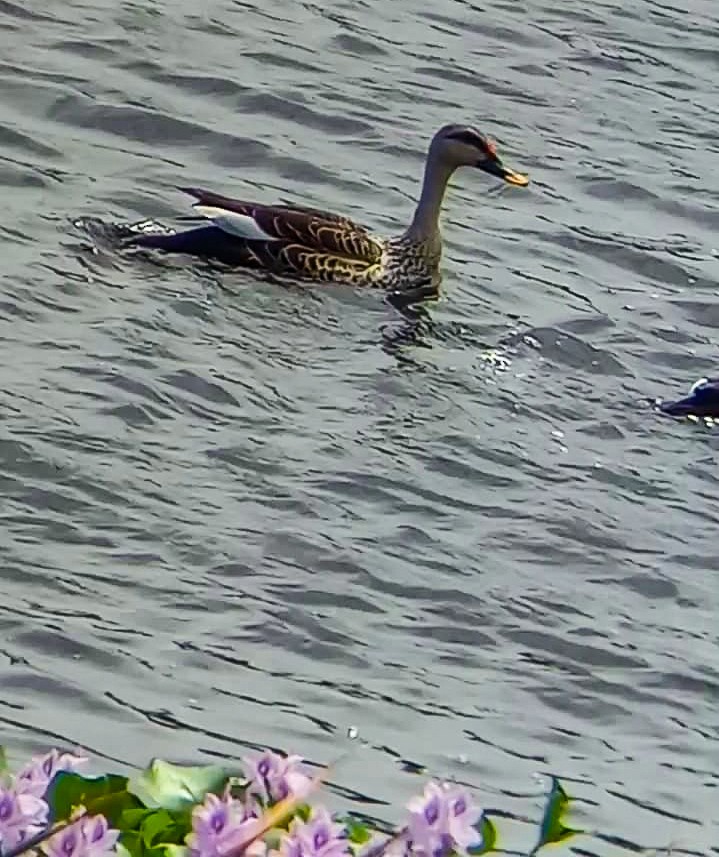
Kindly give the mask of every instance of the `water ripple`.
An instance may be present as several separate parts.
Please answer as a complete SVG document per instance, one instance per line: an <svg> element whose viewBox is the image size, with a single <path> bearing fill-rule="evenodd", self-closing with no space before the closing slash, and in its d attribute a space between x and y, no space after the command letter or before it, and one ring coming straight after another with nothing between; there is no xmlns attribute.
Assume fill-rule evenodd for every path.
<svg viewBox="0 0 719 857"><path fill-rule="evenodd" d="M659 418L646 403L715 370L719 267L714 89L719 32L709 0L692 0L689 9L662 3L571 5L444 0L430 9L415 2L262 3L216 0L204 7L77 2L63 14L1 0L0 25L9 34L0 66L0 175L6 184L5 273L0 322L6 369L0 389L3 577L0 586L0 722L13 759L50 743L82 744L117 766L139 765L152 754L179 759L238 759L248 747L285 746L320 764L341 754L351 725L367 743L341 763L331 787L342 800L391 821L417 785L418 768L467 782L512 820L508 846L524 850L539 808L529 780L537 768L566 778L594 835L573 849L594 855L669 845L696 855L713 848L718 739L713 706L717 698L714 431ZM258 199L296 201L347 212L381 231L399 231L411 216L428 136L447 121L472 121L496 139L507 162L533 176L527 193L497 187L475 170L457 174L445 206L445 283L440 301L414 314L348 288L305 289L174 260L126 259L71 225L77 219L154 217L169 220L188 209L176 185L199 184Z"/></svg>

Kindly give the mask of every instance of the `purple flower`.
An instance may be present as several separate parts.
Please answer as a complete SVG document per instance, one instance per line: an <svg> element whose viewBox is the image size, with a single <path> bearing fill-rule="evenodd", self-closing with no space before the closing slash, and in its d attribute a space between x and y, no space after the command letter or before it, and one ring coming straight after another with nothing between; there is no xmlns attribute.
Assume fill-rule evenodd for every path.
<svg viewBox="0 0 719 857"><path fill-rule="evenodd" d="M7 851L14 848L24 841L34 836L45 828L49 811L47 803L42 799L31 794L18 794L14 788L4 788L0 785L0 849Z"/></svg>
<svg viewBox="0 0 719 857"><path fill-rule="evenodd" d="M54 749L44 756L36 756L14 776L14 789L19 793L30 794L40 798L44 796L50 782L58 771L72 771L86 762L87 758L74 755L70 753L61 753Z"/></svg>
<svg viewBox="0 0 719 857"><path fill-rule="evenodd" d="M436 857L448 853L451 848L448 833L449 807L445 790L438 783L430 782L425 787L423 795L411 799L406 806L410 812L408 823L408 834L413 853Z"/></svg>
<svg viewBox="0 0 719 857"><path fill-rule="evenodd" d="M192 857L223 857L249 840L259 831L260 823L253 805L247 805L233 798L226 792L221 798L213 794L208 794L203 804L195 807L192 814L192 833L188 836L187 841ZM263 854L266 849L261 840L250 847L246 853L257 855Z"/></svg>
<svg viewBox="0 0 719 857"><path fill-rule="evenodd" d="M85 816L48 839L42 847L47 857L104 857L112 853L121 831L109 828L107 820L101 815Z"/></svg>
<svg viewBox="0 0 719 857"><path fill-rule="evenodd" d="M334 823L328 811L324 808L314 808L306 824L296 817L291 823L288 834L282 840L279 851L280 857L346 857L349 853L345 827L340 824Z"/></svg>
<svg viewBox="0 0 719 857"><path fill-rule="evenodd" d="M458 789L451 789L449 818L448 823L448 832L452 839L455 848L464 851L470 846L478 844L481 840L481 835L476 826L482 816L482 810L473 804L471 795L467 791Z"/></svg>
<svg viewBox="0 0 719 857"><path fill-rule="evenodd" d="M301 799L310 791L312 780L298 769L298 765L302 760L300 756L289 756L283 757L270 751L266 752L260 755L243 759L248 769L249 784L247 790L247 795L255 795L266 802L275 802L283 799L291 795Z"/></svg>
<svg viewBox="0 0 719 857"><path fill-rule="evenodd" d="M430 782L426 786L423 795L411 799L407 805L410 815L407 827L407 835L412 853L426 857L446 857L453 850L465 851L468 846L481 841L481 836L474 826L481 816L481 812L472 802L471 796L467 792L445 783L441 784Z"/></svg>

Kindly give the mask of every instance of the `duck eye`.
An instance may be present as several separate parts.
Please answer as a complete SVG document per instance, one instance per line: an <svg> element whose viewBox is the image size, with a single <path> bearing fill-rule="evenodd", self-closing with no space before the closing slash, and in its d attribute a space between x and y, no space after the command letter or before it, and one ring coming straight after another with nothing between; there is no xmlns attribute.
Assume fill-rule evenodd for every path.
<svg viewBox="0 0 719 857"><path fill-rule="evenodd" d="M488 145L486 142L477 132L468 130L463 130L450 135L452 139L456 140L481 151L482 153L486 154L488 149Z"/></svg>

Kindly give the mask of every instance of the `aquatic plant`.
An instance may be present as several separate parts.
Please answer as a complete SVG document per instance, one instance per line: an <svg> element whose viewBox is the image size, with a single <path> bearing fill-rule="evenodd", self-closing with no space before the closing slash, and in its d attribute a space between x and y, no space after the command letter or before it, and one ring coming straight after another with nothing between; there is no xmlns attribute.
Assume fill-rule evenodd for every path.
<svg viewBox="0 0 719 857"><path fill-rule="evenodd" d="M0 747L0 857L19 857L26 852L41 857L384 857L475 857L499 850L497 828L467 790L452 783L429 780L421 794L408 801L406 822L393 832L383 833L352 815L333 816L323 807L307 803L328 772L312 778L302 770L300 757L267 752L244 759L242 771L232 772L218 766L195 767L174 765L157 759L133 778L111 773L93 777L78 772L88 758L52 749L11 775ZM576 832L563 822L570 800L561 785L554 779L533 853L545 845L562 841Z"/></svg>

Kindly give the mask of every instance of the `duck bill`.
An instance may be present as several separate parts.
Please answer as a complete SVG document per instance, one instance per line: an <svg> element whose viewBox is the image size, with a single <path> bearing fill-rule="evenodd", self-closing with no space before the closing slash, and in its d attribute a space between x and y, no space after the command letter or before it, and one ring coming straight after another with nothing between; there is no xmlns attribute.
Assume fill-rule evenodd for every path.
<svg viewBox="0 0 719 857"><path fill-rule="evenodd" d="M525 175L516 172L507 167L498 159L484 160L476 165L484 171L503 180L508 183L517 186L527 186L529 183L529 178Z"/></svg>

